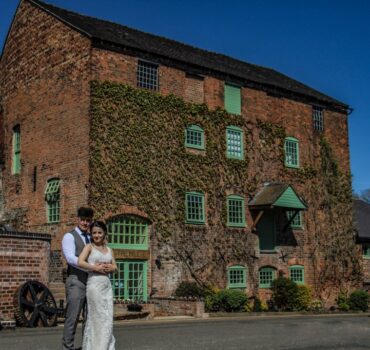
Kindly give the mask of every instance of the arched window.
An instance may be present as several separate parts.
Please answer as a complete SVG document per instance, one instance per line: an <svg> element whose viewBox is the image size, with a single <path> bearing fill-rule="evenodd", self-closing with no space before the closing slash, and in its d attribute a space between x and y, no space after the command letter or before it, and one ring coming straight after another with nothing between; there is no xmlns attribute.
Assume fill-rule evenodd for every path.
<svg viewBox="0 0 370 350"><path fill-rule="evenodd" d="M199 149L204 150L205 148L204 135L204 130L200 127L196 125L191 125L186 128L185 133L185 147Z"/></svg>
<svg viewBox="0 0 370 350"><path fill-rule="evenodd" d="M228 282L228 289L232 289L234 288L238 289L242 289L246 288L247 284L247 280L246 267L242 266L234 265L236 266L231 266L227 268Z"/></svg>
<svg viewBox="0 0 370 350"><path fill-rule="evenodd" d="M54 179L56 178L48 180L47 185L45 191L45 198L47 206L47 219L48 223L56 223L60 222L60 179Z"/></svg>
<svg viewBox="0 0 370 350"><path fill-rule="evenodd" d="M289 267L289 275L291 280L298 284L304 284L304 266L300 265L294 265Z"/></svg>
<svg viewBox="0 0 370 350"><path fill-rule="evenodd" d="M271 288L272 282L272 281L276 279L276 269L271 267L261 267L259 271L259 287L262 288Z"/></svg>
<svg viewBox="0 0 370 350"><path fill-rule="evenodd" d="M148 250L148 221L145 219L137 216L131 215L124 215L116 217L110 219L107 226L108 232L109 245L114 248L134 249L141 250Z"/></svg>

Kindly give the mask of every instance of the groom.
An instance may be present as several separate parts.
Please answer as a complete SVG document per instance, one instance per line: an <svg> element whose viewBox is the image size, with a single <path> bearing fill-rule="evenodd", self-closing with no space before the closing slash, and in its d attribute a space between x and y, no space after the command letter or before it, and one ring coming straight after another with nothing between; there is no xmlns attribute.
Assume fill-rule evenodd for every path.
<svg viewBox="0 0 370 350"><path fill-rule="evenodd" d="M80 315L85 306L86 300L86 284L88 275L86 271L82 270L78 267L78 257L86 244L90 243L89 228L94 214L93 209L86 207L79 207L77 214L77 225L72 231L65 234L62 241L62 251L68 265L66 284L65 282L66 298L67 302L63 338L63 350L77 350L74 346L74 339L78 321Z"/></svg>

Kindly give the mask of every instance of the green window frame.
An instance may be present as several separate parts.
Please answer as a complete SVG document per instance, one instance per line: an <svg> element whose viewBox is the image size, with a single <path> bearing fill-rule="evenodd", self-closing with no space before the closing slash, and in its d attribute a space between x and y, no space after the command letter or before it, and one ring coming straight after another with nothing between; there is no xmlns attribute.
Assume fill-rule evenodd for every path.
<svg viewBox="0 0 370 350"><path fill-rule="evenodd" d="M259 271L259 287L262 288L271 288L273 279L276 279L276 271L274 268L270 267L261 267Z"/></svg>
<svg viewBox="0 0 370 350"><path fill-rule="evenodd" d="M60 179L50 179L47 183L47 185L45 191L45 198L47 206L47 222L50 223L56 223L60 222Z"/></svg>
<svg viewBox="0 0 370 350"><path fill-rule="evenodd" d="M12 174L19 174L21 170L21 136L20 125L16 125L13 129L12 140L12 146L13 151L12 158Z"/></svg>
<svg viewBox="0 0 370 350"><path fill-rule="evenodd" d="M204 224L205 222L205 197L203 193L199 192L187 192L185 198L186 221L186 223L199 224Z"/></svg>
<svg viewBox="0 0 370 350"><path fill-rule="evenodd" d="M243 197L235 195L231 195L227 196L227 226L234 227L245 227L246 225L245 214L245 201Z"/></svg>
<svg viewBox="0 0 370 350"><path fill-rule="evenodd" d="M247 271L246 267L242 266L232 266L227 268L228 283L227 286L228 289L232 289L236 288L237 289L246 288L247 286L247 276L246 271Z"/></svg>
<svg viewBox="0 0 370 350"><path fill-rule="evenodd" d="M147 269L148 271L147 261L137 260L116 260L117 270L112 274L110 278L113 292L114 299L121 299L139 302L143 301L146 302L148 298L147 285Z"/></svg>
<svg viewBox="0 0 370 350"><path fill-rule="evenodd" d="M362 249L363 251L363 258L370 259L370 245L363 245Z"/></svg>
<svg viewBox="0 0 370 350"><path fill-rule="evenodd" d="M189 125L185 130L185 147L199 149L204 150L205 148L204 135L204 130L200 127L196 125Z"/></svg>
<svg viewBox="0 0 370 350"><path fill-rule="evenodd" d="M324 131L324 112L323 108L316 106L312 106L312 113L313 127L315 131L322 132Z"/></svg>
<svg viewBox="0 0 370 350"><path fill-rule="evenodd" d="M291 228L300 229L304 228L303 227L303 220L302 211L298 211L294 218L290 224ZM290 220L293 216L295 212L296 211L286 211L287 220Z"/></svg>
<svg viewBox="0 0 370 350"><path fill-rule="evenodd" d="M294 265L289 267L289 276L291 280L297 284L304 284L304 266L300 265Z"/></svg>
<svg viewBox="0 0 370 350"><path fill-rule="evenodd" d="M285 166L288 167L295 168L299 168L299 141L295 138L291 137L287 137L285 140L284 146L285 154Z"/></svg>
<svg viewBox="0 0 370 350"><path fill-rule="evenodd" d="M121 216L114 217L109 220L107 225L109 246L112 248L124 249L143 250L148 250L148 221L145 219L137 216L131 215L119 215Z"/></svg>
<svg viewBox="0 0 370 350"><path fill-rule="evenodd" d="M238 86L233 85L225 83L224 88L224 100L225 110L229 113L239 115L241 115L241 88Z"/></svg>
<svg viewBox="0 0 370 350"><path fill-rule="evenodd" d="M244 140L243 131L241 128L234 126L228 126L226 129L226 152L227 158L243 160L244 158Z"/></svg>

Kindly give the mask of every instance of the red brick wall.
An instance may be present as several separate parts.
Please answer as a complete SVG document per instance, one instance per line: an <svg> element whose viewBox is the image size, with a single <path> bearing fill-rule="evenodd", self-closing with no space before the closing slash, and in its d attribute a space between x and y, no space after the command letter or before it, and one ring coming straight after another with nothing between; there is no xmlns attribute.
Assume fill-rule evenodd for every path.
<svg viewBox="0 0 370 350"><path fill-rule="evenodd" d="M29 280L36 280L44 284L48 284L49 278L50 241L31 238L27 238L27 234L22 237L16 236L5 236L0 233L0 317L6 320L10 320L14 319L14 311L13 300L15 291L25 282Z"/></svg>
<svg viewBox="0 0 370 350"><path fill-rule="evenodd" d="M89 135L89 80L90 40L24 0L20 6L14 20L4 51L0 67L0 87L3 92L5 160L5 170L3 174L5 203L5 209L9 218L18 229L42 232L50 232L53 236L52 249L60 249L61 235L73 225L77 208L87 202ZM48 179L58 177L61 181L61 222L58 226L46 224L46 204L44 198L44 193ZM20 124L21 134L21 174L11 175L12 131L15 124ZM35 166L37 169L36 190L35 192L33 175Z"/></svg>

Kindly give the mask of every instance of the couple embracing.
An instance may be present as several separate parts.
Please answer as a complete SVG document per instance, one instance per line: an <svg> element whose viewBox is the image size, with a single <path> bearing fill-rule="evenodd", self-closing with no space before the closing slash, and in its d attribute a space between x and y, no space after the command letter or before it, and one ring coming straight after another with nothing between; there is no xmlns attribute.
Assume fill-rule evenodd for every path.
<svg viewBox="0 0 370 350"><path fill-rule="evenodd" d="M62 251L68 265L67 276L65 285L67 302L63 338L63 350L76 350L74 341L77 325L81 312L84 312L86 321L83 333L83 350L115 350L115 339L113 335L113 296L111 284L108 275L117 269L112 250L106 245L107 239L107 228L103 221L93 221L93 210L90 208L80 207L77 214L77 225L74 230L65 234L62 241Z"/></svg>

